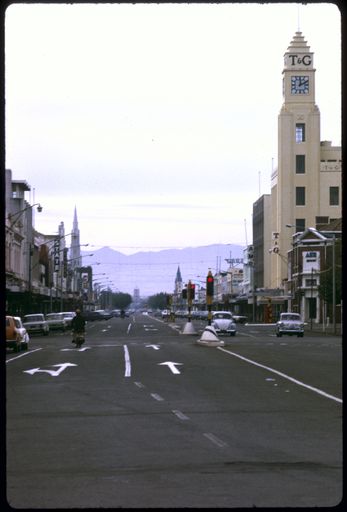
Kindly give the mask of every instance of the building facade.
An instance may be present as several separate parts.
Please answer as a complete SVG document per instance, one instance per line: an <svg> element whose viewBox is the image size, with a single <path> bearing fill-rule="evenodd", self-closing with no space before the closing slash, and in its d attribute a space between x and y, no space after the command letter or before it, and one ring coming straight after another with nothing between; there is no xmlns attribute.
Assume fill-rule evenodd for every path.
<svg viewBox="0 0 347 512"><path fill-rule="evenodd" d="M332 146L330 142L320 140L320 111L315 102L315 78L314 57L301 32L296 32L284 56L283 83L283 103L278 119L278 167L273 173L271 179L271 244L268 248L270 256L270 281L263 284L270 288L285 288L288 270L288 252L291 248L294 233L303 232L309 227L317 227L341 216L341 148Z"/></svg>

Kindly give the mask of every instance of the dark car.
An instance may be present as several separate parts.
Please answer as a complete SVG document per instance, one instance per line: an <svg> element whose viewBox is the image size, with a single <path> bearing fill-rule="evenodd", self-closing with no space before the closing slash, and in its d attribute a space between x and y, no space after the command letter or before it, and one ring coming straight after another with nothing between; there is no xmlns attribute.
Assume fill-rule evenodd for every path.
<svg viewBox="0 0 347 512"><path fill-rule="evenodd" d="M84 319L87 321L93 321L102 320L104 319L100 311L84 311L83 314Z"/></svg>

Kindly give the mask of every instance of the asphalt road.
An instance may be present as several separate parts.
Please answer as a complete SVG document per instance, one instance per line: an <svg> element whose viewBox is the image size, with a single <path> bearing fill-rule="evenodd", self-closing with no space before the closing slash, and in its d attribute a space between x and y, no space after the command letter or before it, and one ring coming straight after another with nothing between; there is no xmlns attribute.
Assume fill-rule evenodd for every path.
<svg viewBox="0 0 347 512"><path fill-rule="evenodd" d="M7 501L14 508L75 508L238 507L330 507L338 504L342 498L342 372L341 338L331 336L275 337L272 328L241 325L235 337L222 338L226 344L222 347L205 347L195 343L200 335L180 335L183 320L173 326L145 315L123 319L118 318L88 324L86 344L79 350L75 349L69 333L58 333L45 337L33 337L28 352L6 354L7 402ZM198 332L204 329L204 323L194 322Z"/></svg>

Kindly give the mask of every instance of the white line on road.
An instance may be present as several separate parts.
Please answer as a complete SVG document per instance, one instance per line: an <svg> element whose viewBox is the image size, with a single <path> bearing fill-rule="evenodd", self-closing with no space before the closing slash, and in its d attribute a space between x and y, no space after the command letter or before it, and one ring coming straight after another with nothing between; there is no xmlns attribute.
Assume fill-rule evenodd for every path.
<svg viewBox="0 0 347 512"><path fill-rule="evenodd" d="M141 382L134 382L135 385L140 388L145 388L145 384L144 386Z"/></svg>
<svg viewBox="0 0 347 512"><path fill-rule="evenodd" d="M207 438L212 442L218 446L222 448L227 446L227 443L223 441L216 436L212 433L204 433L203 435Z"/></svg>
<svg viewBox="0 0 347 512"><path fill-rule="evenodd" d="M125 365L125 377L130 377L131 375L131 366L129 353L128 349L126 345L124 345L124 349Z"/></svg>
<svg viewBox="0 0 347 512"><path fill-rule="evenodd" d="M131 329L132 325L130 322L127 329L127 333L128 335Z"/></svg>
<svg viewBox="0 0 347 512"><path fill-rule="evenodd" d="M155 400L160 401L164 401L164 397L163 399L160 395L155 393L151 393L151 395Z"/></svg>
<svg viewBox="0 0 347 512"><path fill-rule="evenodd" d="M9 362L13 361L21 357L23 357L30 354L40 350L42 350L42 348L38 348L36 349L35 349L27 351L24 353L10 359L6 360L6 365Z"/></svg>
<svg viewBox="0 0 347 512"><path fill-rule="evenodd" d="M185 414L178 410L172 410L172 411L179 419L184 420L189 420L189 417L185 415Z"/></svg>
<svg viewBox="0 0 347 512"><path fill-rule="evenodd" d="M342 399L329 394L319 389L306 384L285 374L274 369L261 364L237 354L222 348L223 347L217 347L217 349L221 350L226 353L230 355L234 356L249 363L267 370L280 376L291 381L300 386L302 386L310 390L337 402L342 403Z"/></svg>

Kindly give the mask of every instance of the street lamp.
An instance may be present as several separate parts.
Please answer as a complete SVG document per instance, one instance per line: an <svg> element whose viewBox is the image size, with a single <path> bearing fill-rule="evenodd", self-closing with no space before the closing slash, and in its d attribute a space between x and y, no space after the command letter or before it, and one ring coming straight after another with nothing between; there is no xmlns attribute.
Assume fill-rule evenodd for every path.
<svg viewBox="0 0 347 512"><path fill-rule="evenodd" d="M11 228L16 223L24 212L34 207L35 206L37 206L37 210L39 213L42 212L43 208L40 203L34 203L33 205L29 205L24 208L25 209L19 210L19 211L12 214L10 213L8 214L8 218L11 224Z"/></svg>

